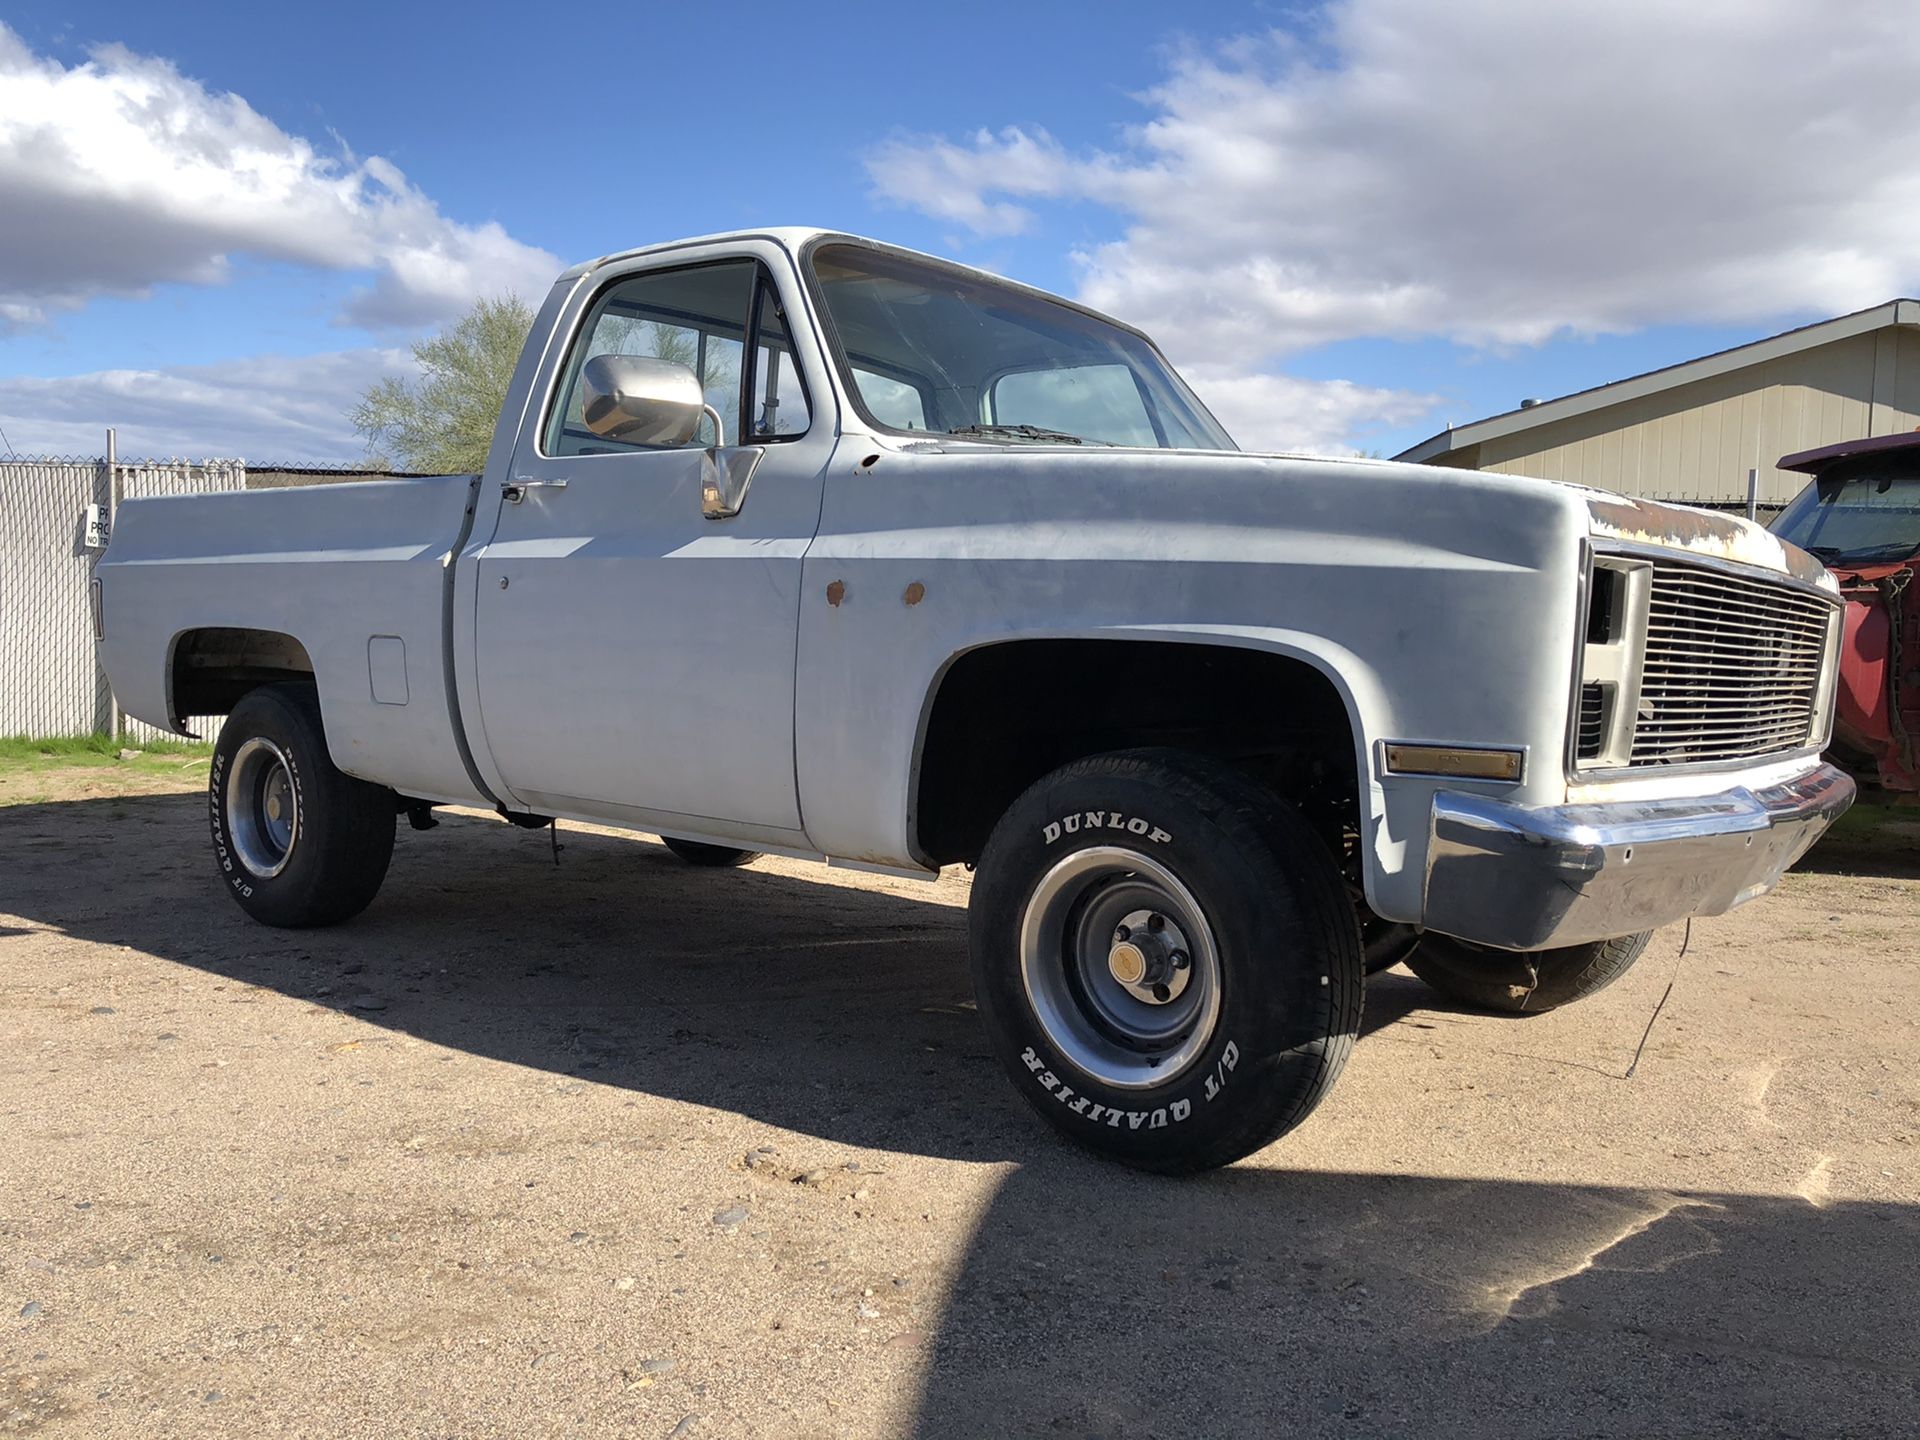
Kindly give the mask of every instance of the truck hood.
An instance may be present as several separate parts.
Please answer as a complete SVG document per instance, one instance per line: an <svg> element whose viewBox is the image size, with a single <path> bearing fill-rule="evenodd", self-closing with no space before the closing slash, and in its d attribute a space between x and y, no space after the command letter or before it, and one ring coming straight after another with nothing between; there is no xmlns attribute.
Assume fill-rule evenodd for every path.
<svg viewBox="0 0 1920 1440"><path fill-rule="evenodd" d="M1655 546L1713 559L1778 571L1837 595L1838 583L1818 559L1744 517L1581 489L1587 498L1591 533L1596 540Z"/></svg>
<svg viewBox="0 0 1920 1440"><path fill-rule="evenodd" d="M1838 595L1837 583L1817 559L1744 517L1631 497L1575 484L1521 475L1412 464L1401 461L1278 453L1036 445L943 436L903 443L895 436L878 444L905 454L950 457L994 458L996 471L1008 473L1046 469L1114 468L1136 479L1160 478L1184 485L1213 481L1221 487L1270 480L1283 473L1315 485L1332 503L1349 494L1383 532L1395 529L1392 519L1414 495L1446 491L1455 511L1478 509L1489 517L1485 529L1499 528L1492 521L1543 503L1572 508L1593 540L1659 548L1772 571ZM1229 504L1219 513L1243 523L1260 523L1243 508Z"/></svg>

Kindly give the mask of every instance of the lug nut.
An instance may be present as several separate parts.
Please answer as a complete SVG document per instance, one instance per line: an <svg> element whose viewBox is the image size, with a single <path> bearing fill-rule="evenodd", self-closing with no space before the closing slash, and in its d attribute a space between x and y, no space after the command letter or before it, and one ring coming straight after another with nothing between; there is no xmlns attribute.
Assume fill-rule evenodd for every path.
<svg viewBox="0 0 1920 1440"><path fill-rule="evenodd" d="M1128 940L1131 936L1131 928L1123 924L1118 926L1115 932L1115 937L1117 941L1123 941Z"/></svg>
<svg viewBox="0 0 1920 1440"><path fill-rule="evenodd" d="M1169 957L1169 962L1175 970L1186 970L1190 963L1190 958L1186 952L1175 949Z"/></svg>
<svg viewBox="0 0 1920 1440"><path fill-rule="evenodd" d="M1166 923L1164 917L1158 914L1151 914L1148 920L1148 928L1150 932L1157 933L1164 929Z"/></svg>

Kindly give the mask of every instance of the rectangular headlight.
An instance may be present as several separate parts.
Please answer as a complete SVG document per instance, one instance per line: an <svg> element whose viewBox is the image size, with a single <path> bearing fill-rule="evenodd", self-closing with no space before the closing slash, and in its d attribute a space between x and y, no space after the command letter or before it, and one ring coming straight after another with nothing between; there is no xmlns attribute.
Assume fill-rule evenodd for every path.
<svg viewBox="0 0 1920 1440"><path fill-rule="evenodd" d="M1578 768L1619 768L1630 762L1641 693L1653 569L1649 562L1608 555L1600 557L1592 564L1581 652L1580 684L1573 719L1572 762Z"/></svg>

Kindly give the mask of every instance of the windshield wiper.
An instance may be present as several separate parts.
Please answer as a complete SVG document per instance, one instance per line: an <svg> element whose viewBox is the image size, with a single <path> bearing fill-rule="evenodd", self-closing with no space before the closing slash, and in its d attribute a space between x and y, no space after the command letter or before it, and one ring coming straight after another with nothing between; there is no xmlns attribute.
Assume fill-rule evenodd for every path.
<svg viewBox="0 0 1920 1440"><path fill-rule="evenodd" d="M1091 440L1070 433L1024 424L969 424L949 429L946 434L960 436L1006 437L1072 445L1092 444L1105 446L1107 442Z"/></svg>

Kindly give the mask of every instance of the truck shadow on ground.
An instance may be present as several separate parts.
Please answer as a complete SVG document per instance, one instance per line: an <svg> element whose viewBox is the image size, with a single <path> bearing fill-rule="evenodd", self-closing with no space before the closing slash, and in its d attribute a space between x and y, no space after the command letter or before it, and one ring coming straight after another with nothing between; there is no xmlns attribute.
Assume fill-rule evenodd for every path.
<svg viewBox="0 0 1920 1440"><path fill-rule="evenodd" d="M1241 1168L1173 1182L1111 1170L1090 1185L1074 1156L1047 1156L1010 1174L978 1228L934 1343L915 1433L924 1440L979 1437L1361 1436L1913 1436L1920 1411L1920 1333L1910 1309L1920 1285L1920 1208L1846 1203L1819 1208L1797 1198L1676 1194L1591 1187Z"/></svg>
<svg viewBox="0 0 1920 1440"><path fill-rule="evenodd" d="M278 932L249 923L212 883L197 795L79 801L0 810L0 908L82 940L121 946L323 1005L469 1053L736 1111L772 1125L854 1145L972 1160L1017 1160L971 1239L934 1331L904 1341L925 1359L914 1433L924 1437L1440 1434L1904 1434L1920 1412L1920 1333L1909 1308L1920 1287L1920 1208L1767 1198L1245 1168L1173 1182L1085 1159L1041 1129L1002 1078L970 1007L963 910L954 905L758 872L696 872L653 845L563 830L563 864L551 866L546 836L453 816L431 835L402 834L386 892L361 919L332 931ZM1370 996L1369 1029L1436 1006L1417 982L1391 975Z"/></svg>
<svg viewBox="0 0 1920 1440"><path fill-rule="evenodd" d="M826 1140L954 1158L1020 1160L1061 1147L1020 1104L993 1057L972 1005L963 907L929 888L921 899L759 871L691 868L654 843L562 828L557 867L545 832L517 831L492 820L453 815L424 835L402 828L385 888L363 915L337 928L279 931L250 922L223 893L212 872L200 797L169 795L61 802L0 810L0 907L87 941L125 947L337 1009L424 1040L529 1067L723 1108ZM1411 979L1389 976L1377 987L1365 1029L1378 1028L1437 998Z"/></svg>
<svg viewBox="0 0 1920 1440"><path fill-rule="evenodd" d="M1869 808L1861 805L1843 821L1848 828L1821 841L1797 864L1796 869L1814 873L1902 880L1920 879L1920 809L1884 806Z"/></svg>

